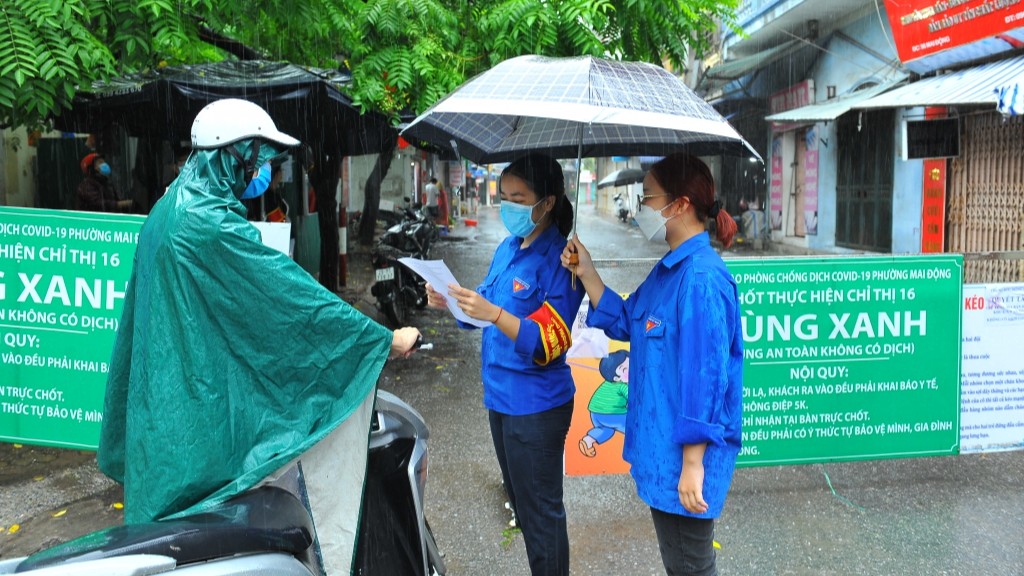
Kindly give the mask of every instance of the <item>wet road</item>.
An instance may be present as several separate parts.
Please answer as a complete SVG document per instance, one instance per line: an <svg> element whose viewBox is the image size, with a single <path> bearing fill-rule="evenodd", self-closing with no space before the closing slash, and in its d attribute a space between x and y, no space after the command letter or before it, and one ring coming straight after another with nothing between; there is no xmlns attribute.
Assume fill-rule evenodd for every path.
<svg viewBox="0 0 1024 576"><path fill-rule="evenodd" d="M737 472L724 512L717 525L720 573L736 575L939 575L1024 574L1024 451L984 455L742 469ZM522 537L508 534L499 472L491 447L479 384L478 335L472 332L453 332L446 313L427 311L418 316L419 324L436 342L435 351L389 370L382 385L410 401L426 418L432 430L428 514L453 575L528 574ZM565 486L573 575L664 574L648 509L638 498L628 475L566 477ZM594 214L589 206L580 208L580 235L596 259L660 257L665 248L643 240L637 229ZM494 209L481 209L478 235L474 241L446 242L435 256L444 258L462 284L473 286L484 277L491 252L505 234ZM629 291L641 282L651 264L602 269L607 284L618 291ZM740 250L726 256L747 256L753 253Z"/></svg>
<svg viewBox="0 0 1024 576"><path fill-rule="evenodd" d="M735 575L936 575L1024 574L1024 451L984 455L739 469L717 529L720 573ZM380 386L399 395L422 413L431 429L427 513L453 576L529 574L521 536L508 529L500 476L490 442L479 379L479 333L458 330L446 312L425 310L412 318L435 348L404 361L388 363ZM121 514L109 506L120 499L119 490L96 472L92 455L75 452L0 445L0 527L21 524L18 534L0 534L0 559L32 551L40 546L119 522ZM663 574L648 510L638 499L628 475L567 477L565 484L573 575ZM444 258L462 284L474 287L484 276L493 248L505 236L495 209L482 208L475 237L441 242L434 256ZM580 236L597 258L654 258L665 249L642 239L637 229L595 214L588 205L580 208ZM369 314L377 316L369 291L372 274L365 251L351 256L351 280L344 297ZM603 269L602 274L610 286L622 292L635 288L650 267L646 264Z"/></svg>

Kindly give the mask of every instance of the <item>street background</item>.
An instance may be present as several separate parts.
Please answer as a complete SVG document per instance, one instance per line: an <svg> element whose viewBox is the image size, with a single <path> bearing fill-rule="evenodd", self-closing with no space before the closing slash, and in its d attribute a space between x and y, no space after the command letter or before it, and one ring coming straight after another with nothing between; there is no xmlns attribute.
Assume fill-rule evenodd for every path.
<svg viewBox="0 0 1024 576"><path fill-rule="evenodd" d="M1024 574L1024 453L1019 451L965 456L738 469L724 512L716 526L720 573L738 575L785 575ZM379 387L396 393L422 413L431 429L427 514L452 575L510 575L529 574L521 535L508 527L509 517L482 404L478 332L459 330L446 311L423 310L411 318L435 348L386 365ZM97 472L93 453L0 444L0 559L20 555L121 521L119 488ZM648 508L637 498L629 475L566 477L565 486L573 574L663 574ZM484 277L493 249L506 236L495 207L480 208L477 227L458 226L435 250L434 258L443 258L463 285L474 286ZM579 234L596 259L661 257L666 246L644 241L638 229L594 212L591 205L579 207ZM342 297L381 321L369 291L372 279L368 248L351 245L349 284ZM642 281L651 265L647 263L603 268L605 282L616 291L630 291ZM727 252L726 257L787 256L776 248L759 253L743 248Z"/></svg>

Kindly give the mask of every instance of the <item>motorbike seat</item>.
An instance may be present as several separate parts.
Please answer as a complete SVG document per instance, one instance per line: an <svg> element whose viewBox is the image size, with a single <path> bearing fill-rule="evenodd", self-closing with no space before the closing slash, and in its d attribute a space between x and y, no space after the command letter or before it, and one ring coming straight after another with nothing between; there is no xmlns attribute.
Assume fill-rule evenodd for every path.
<svg viewBox="0 0 1024 576"><path fill-rule="evenodd" d="M137 554L155 554L174 558L179 566L212 559L253 553L280 552L301 556L311 547L314 535L312 519L301 501L291 493L275 486L262 486L239 495L209 510L185 517L139 524L117 526L96 532L29 556L18 566L16 573L81 561Z"/></svg>

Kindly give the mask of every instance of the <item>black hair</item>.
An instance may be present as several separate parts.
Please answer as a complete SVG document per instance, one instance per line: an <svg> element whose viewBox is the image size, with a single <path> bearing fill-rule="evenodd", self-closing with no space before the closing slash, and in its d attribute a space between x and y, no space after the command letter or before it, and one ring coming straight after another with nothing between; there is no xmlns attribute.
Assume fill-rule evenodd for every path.
<svg viewBox="0 0 1024 576"><path fill-rule="evenodd" d="M502 172L501 176L512 175L522 179L537 196L539 200L552 196L556 198L555 206L552 211L554 222L562 236L567 236L573 227L573 211L572 206L565 193L565 178L561 165L551 157L542 154L532 153L517 159L508 165Z"/></svg>
<svg viewBox="0 0 1024 576"><path fill-rule="evenodd" d="M617 368L630 356L628 350L618 350L601 359L599 363L599 371L602 377L607 381L611 382L615 380Z"/></svg>

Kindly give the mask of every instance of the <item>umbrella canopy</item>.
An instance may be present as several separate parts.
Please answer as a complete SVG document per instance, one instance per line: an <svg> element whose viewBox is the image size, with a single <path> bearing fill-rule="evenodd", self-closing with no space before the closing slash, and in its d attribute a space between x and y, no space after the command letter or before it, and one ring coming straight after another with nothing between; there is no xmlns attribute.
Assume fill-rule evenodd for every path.
<svg viewBox="0 0 1024 576"><path fill-rule="evenodd" d="M642 182L646 173L644 170L630 168L628 169L616 170L598 182L597 188L602 189L606 187L614 187L627 185Z"/></svg>
<svg viewBox="0 0 1024 576"><path fill-rule="evenodd" d="M715 109L689 89L680 79L660 67L645 63L613 61L590 57L556 58L527 55L505 61L473 78L415 119L402 133L407 139L419 139L454 148L457 153L478 163L508 162L527 151L543 152L557 158L612 156L663 155L679 150L701 155L759 156Z"/></svg>
<svg viewBox="0 0 1024 576"><path fill-rule="evenodd" d="M189 141L192 122L199 110L212 101L230 97L248 100L260 105L271 115L279 129L298 138L307 145L323 144L327 147L339 146L344 155L357 155L379 152L394 128L385 116L373 113L362 114L340 89L350 81L349 76L328 70L309 69L283 62L249 61L224 61L199 65L168 67L98 83L75 98L71 108L55 119L56 129L74 132L98 132L111 123L122 125L130 135L154 137L174 142Z"/></svg>

